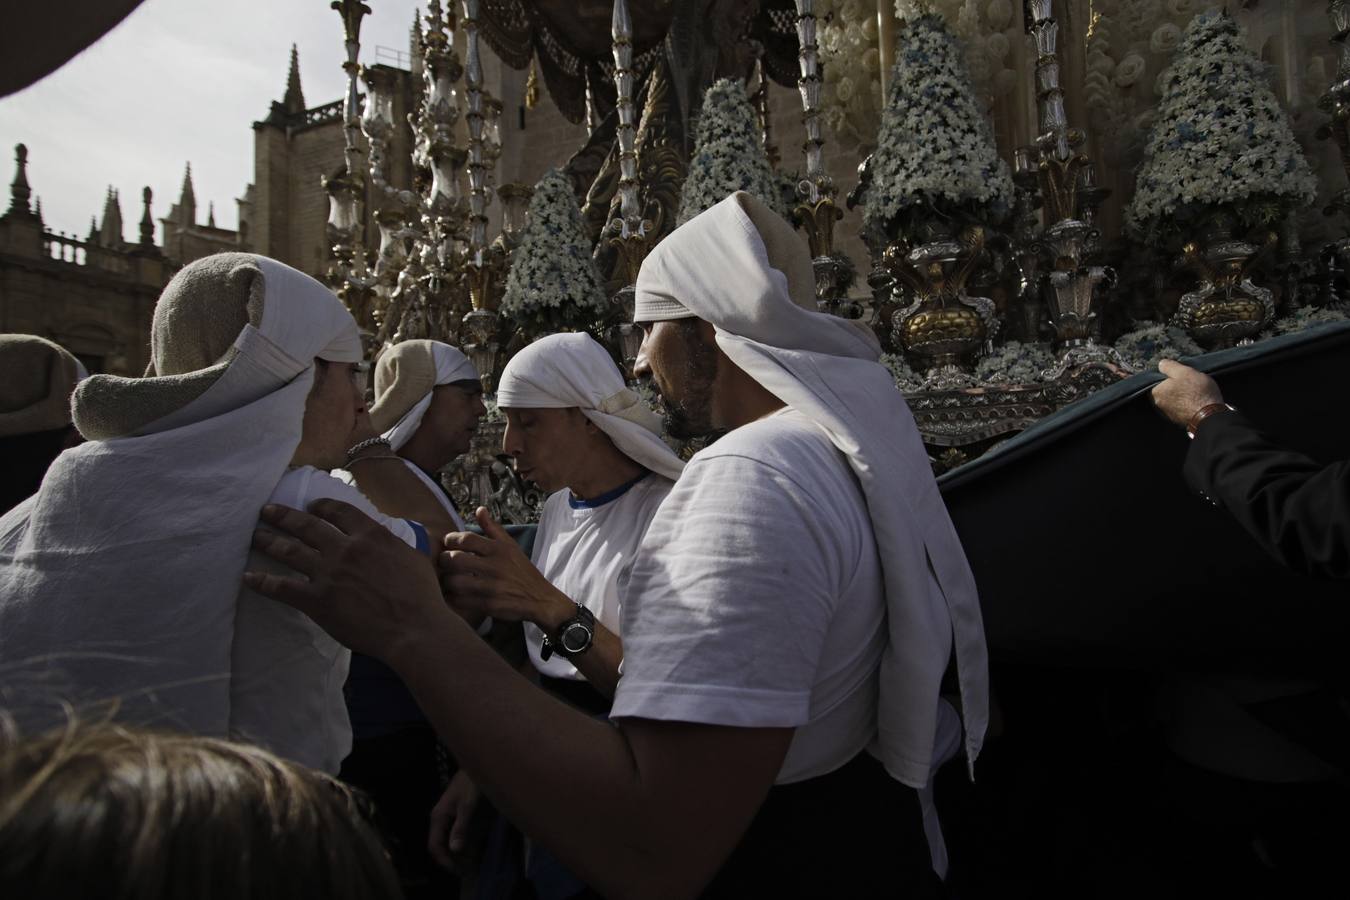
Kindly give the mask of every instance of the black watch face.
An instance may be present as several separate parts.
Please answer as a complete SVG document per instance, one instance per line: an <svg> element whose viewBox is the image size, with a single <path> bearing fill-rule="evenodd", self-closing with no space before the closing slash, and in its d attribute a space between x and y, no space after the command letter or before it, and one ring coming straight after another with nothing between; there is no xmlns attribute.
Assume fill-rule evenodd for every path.
<svg viewBox="0 0 1350 900"><path fill-rule="evenodd" d="M581 623L574 622L568 625L560 635L560 644L567 653L577 653L587 648L591 642L592 636L591 630Z"/></svg>

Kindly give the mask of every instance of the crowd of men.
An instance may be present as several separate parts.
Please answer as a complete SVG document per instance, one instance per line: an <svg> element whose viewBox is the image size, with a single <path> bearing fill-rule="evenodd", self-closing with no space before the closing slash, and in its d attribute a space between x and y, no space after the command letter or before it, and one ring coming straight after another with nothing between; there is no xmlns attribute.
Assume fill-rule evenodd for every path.
<svg viewBox="0 0 1350 900"><path fill-rule="evenodd" d="M991 718L988 664L977 589L912 417L866 325L817 312L809 254L790 225L751 196L738 192L673 232L642 264L634 314L645 335L634 374L658 393L665 420L629 385L605 348L585 334L553 334L522 349L504 368L496 396L516 472L550 492L529 549L486 513L454 508L436 475L467 449L486 410L477 371L460 351L439 341L404 341L379 354L370 405L356 323L328 288L281 263L252 254L218 254L186 266L155 308L151 367L142 379L87 374L61 347L28 335L0 337L0 437L15 460L0 527L0 698L10 731L0 748L0 886L97 894L116 882L125 896L833 897L942 896L950 879L931 777L953 757L973 773ZM1226 405L1212 380L1180 365L1154 393L1158 408L1197 437L1187 475L1289 563L1346 575L1345 471L1292 461ZM669 441L716 437L685 462ZM195 835L202 846L184 863L180 847ZM232 868L207 846L249 861ZM60 854L87 861L83 868L55 865Z"/></svg>

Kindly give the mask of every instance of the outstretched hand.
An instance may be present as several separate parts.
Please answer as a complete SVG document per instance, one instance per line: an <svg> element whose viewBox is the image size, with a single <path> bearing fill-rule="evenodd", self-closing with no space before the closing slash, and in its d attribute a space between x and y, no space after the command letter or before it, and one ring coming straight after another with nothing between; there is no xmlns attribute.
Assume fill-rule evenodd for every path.
<svg viewBox="0 0 1350 900"><path fill-rule="evenodd" d="M1179 426L1186 427L1195 414L1206 406L1223 402L1223 396L1216 382L1208 376L1192 368L1175 361L1165 359L1159 362L1159 371L1167 378L1152 389L1152 400L1165 417Z"/></svg>
<svg viewBox="0 0 1350 900"><path fill-rule="evenodd" d="M244 572L244 581L252 590L300 610L341 643L359 652L389 660L405 638L425 632L427 624L447 612L441 600L434 571L425 558L355 507L337 500L323 499L312 504L308 513L276 504L264 507L260 518L268 527L255 530L253 548L296 571L301 577L253 571Z"/></svg>
<svg viewBox="0 0 1350 900"><path fill-rule="evenodd" d="M442 587L449 602L464 614L480 614L504 621L531 621L550 633L575 613L575 605L548 582L502 526L493 519L486 508L480 506L474 514L484 534L461 532L446 535L445 550L438 558Z"/></svg>

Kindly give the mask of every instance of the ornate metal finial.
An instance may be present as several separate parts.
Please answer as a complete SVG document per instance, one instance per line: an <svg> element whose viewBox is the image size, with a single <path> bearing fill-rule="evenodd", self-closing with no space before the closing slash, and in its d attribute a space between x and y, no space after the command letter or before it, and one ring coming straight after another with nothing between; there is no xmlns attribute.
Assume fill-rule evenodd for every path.
<svg viewBox="0 0 1350 900"><path fill-rule="evenodd" d="M463 347L478 372L485 391L491 393L494 388L497 354L501 344L496 340L500 315L495 311L494 281L499 259L489 251L487 240L487 207L490 200L490 157L495 151L487 146L491 102L483 91L483 73L479 43L479 0L462 0L463 26L466 38L465 78L467 107L465 116L469 134L467 169L470 183L468 253L468 273L471 310L464 318L463 324L472 340Z"/></svg>
<svg viewBox="0 0 1350 900"><path fill-rule="evenodd" d="M797 186L798 203L793 214L806 233L813 260L818 305L821 310L852 318L861 314L861 307L844 299L853 270L850 260L835 252L833 244L833 229L843 214L836 204L836 190L822 163L823 134L821 129L820 104L821 79L818 60L817 27L813 0L795 0L799 46L799 90L803 105L803 120L807 137L803 145L806 163L806 173Z"/></svg>
<svg viewBox="0 0 1350 900"><path fill-rule="evenodd" d="M32 194L26 175L26 170L28 150L25 144L21 143L15 145L16 174L11 184L11 204L8 213L15 214L33 214L29 201Z"/></svg>
<svg viewBox="0 0 1350 900"><path fill-rule="evenodd" d="M599 117L596 105L591 76L591 70L588 66L584 71L584 78L585 124L588 138L592 136L595 129L599 124ZM531 68L531 76L533 73L533 68Z"/></svg>
<svg viewBox="0 0 1350 900"><path fill-rule="evenodd" d="M769 102L769 83L762 56L756 59L755 69L756 89L753 98L760 120L762 145L771 168L776 170L781 157L773 138Z"/></svg>
<svg viewBox="0 0 1350 900"><path fill-rule="evenodd" d="M484 160L484 128L485 120L482 64L478 36L479 0L463 0L463 27L466 37L466 54L465 77L467 108L466 115L469 137L467 169L470 183L469 246L471 257L481 267L483 250L488 246L486 237L488 193L486 181L486 164Z"/></svg>
<svg viewBox="0 0 1350 900"><path fill-rule="evenodd" d="M820 106L821 79L818 62L817 27L813 0L795 0L799 46L800 77L798 83L804 108L803 121L807 136L803 149L806 159L806 178L799 186L799 194L812 203L817 202L823 192L832 193L833 187L823 169L821 152L824 142L821 129Z"/></svg>
<svg viewBox="0 0 1350 900"><path fill-rule="evenodd" d="M532 56L527 74L524 93L524 105L527 110L533 110L536 106L540 97L539 78L535 59Z"/></svg>
<svg viewBox="0 0 1350 900"><path fill-rule="evenodd" d="M143 205L143 214L139 224L140 242L141 248L154 248L154 224L151 212L152 191L150 187L145 186L142 193Z"/></svg>
<svg viewBox="0 0 1350 900"><path fill-rule="evenodd" d="M639 197L638 166L636 151L636 111L633 99L636 73L633 68L632 22L626 0L615 0L612 17L612 51L615 64L616 108L619 120L616 135L619 151L619 215L609 223L607 230L611 241L619 252L625 286L635 283L638 270L647 251L647 231L650 224L643 219Z"/></svg>
<svg viewBox="0 0 1350 900"><path fill-rule="evenodd" d="M330 7L334 10L338 11L343 20L346 40L349 44L358 44L362 18L371 13L370 7L360 0L332 0ZM431 5L439 6L438 2ZM353 55L349 53L349 58Z"/></svg>
<svg viewBox="0 0 1350 900"><path fill-rule="evenodd" d="M1027 33L1035 39L1040 133L1035 146L1017 153L1015 169L1021 183L1037 186L1044 206L1046 227L1034 244L1044 257L1046 296L1058 343L1066 351L1056 366L1046 373L1048 381L1061 377L1071 368L1099 361L1128 369L1114 349L1095 344L1093 338L1098 326L1099 287L1111 288L1117 277L1111 268L1090 264L1101 238L1094 224L1096 212L1109 192L1097 186L1094 165L1081 150L1085 135L1067 124L1057 51L1058 23L1054 17L1052 0L1023 0Z"/></svg>
<svg viewBox="0 0 1350 900"><path fill-rule="evenodd" d="M338 265L328 273L338 293L363 327L370 327L367 313L368 299L375 280L369 275L361 206L364 189L361 137L360 98L358 86L361 19L371 11L361 0L333 0L331 6L343 19L346 55L343 65L348 84L343 104L344 170L333 178L324 177L320 180L329 195L330 209L326 232Z"/></svg>

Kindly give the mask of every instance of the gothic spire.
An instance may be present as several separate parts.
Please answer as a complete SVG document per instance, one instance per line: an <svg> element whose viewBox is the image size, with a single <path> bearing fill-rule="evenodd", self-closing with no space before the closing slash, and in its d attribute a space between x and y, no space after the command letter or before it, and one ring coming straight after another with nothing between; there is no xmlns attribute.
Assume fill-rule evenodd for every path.
<svg viewBox="0 0 1350 900"><path fill-rule="evenodd" d="M423 56L422 50L423 38L419 10L414 10L413 22L410 32L409 50L411 75L414 80L414 85L418 85L422 76Z"/></svg>
<svg viewBox="0 0 1350 900"><path fill-rule="evenodd" d="M105 246L114 248L119 247L124 243L122 214L120 208L120 200L118 191L110 186L106 194L102 222L99 230L100 242Z"/></svg>
<svg viewBox="0 0 1350 900"><path fill-rule="evenodd" d="M178 206L180 226L189 227L195 225L195 194L192 181L190 160L186 165Z"/></svg>
<svg viewBox="0 0 1350 900"><path fill-rule="evenodd" d="M297 114L303 112L306 107L301 86L297 45L293 44L291 49L290 62L286 89L282 105L288 114Z"/></svg>
<svg viewBox="0 0 1350 900"><path fill-rule="evenodd" d="M209 201L208 210L208 216L207 227L211 228L215 228L216 226L214 218L214 205L213 201Z"/></svg>

